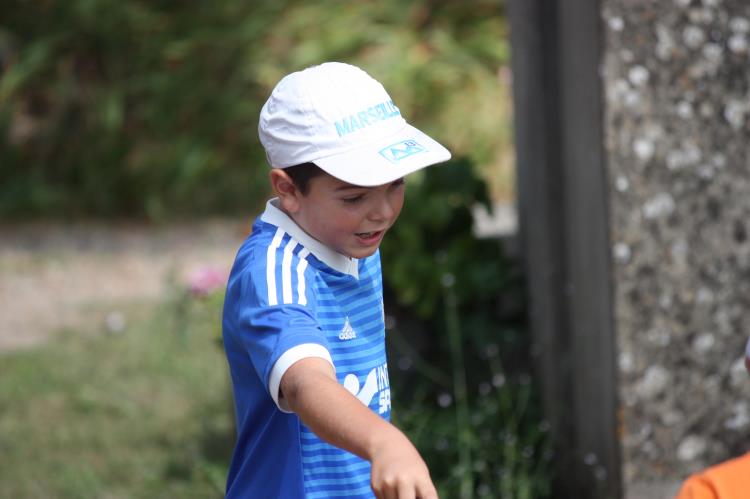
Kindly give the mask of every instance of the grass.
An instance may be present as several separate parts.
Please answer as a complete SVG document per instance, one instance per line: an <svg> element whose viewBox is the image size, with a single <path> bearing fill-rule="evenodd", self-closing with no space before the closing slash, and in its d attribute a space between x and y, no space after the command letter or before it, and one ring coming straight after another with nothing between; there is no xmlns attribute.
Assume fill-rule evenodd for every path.
<svg viewBox="0 0 750 499"><path fill-rule="evenodd" d="M28 351L0 353L0 498L222 498L234 436L228 374L224 356L218 344L222 295L216 294L199 300L181 292L173 292L164 303L124 308L129 324L121 333L107 333L90 326L58 333L47 345ZM429 394L435 391L430 383L400 383L398 373L394 373L394 421L412 438L430 467L442 497L502 497L506 499L534 499L549 496L549 457L545 430L537 425L532 384L506 382L496 353L478 362L487 364L494 375L479 395L468 398L464 388L454 387L451 404L439 408ZM457 357L452 376L436 376L435 382L449 392L452 378L467 367ZM437 366L429 366L415 357L415 364L425 378L444 371ZM400 338L394 328L391 338Z"/></svg>
<svg viewBox="0 0 750 499"><path fill-rule="evenodd" d="M0 498L79 498L83 497L124 498L222 497L233 438L228 376L224 357L217 344L219 319L192 313L189 326L178 334L171 309L158 308L130 314L128 327L119 334L63 331L48 344L33 350L0 354ZM213 311L219 307L198 305ZM212 321L215 327L200 327Z"/></svg>

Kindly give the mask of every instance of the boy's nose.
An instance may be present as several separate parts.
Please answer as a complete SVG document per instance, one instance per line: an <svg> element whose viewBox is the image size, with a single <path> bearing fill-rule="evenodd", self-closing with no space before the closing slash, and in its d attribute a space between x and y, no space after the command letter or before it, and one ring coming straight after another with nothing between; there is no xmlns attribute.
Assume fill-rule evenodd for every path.
<svg viewBox="0 0 750 499"><path fill-rule="evenodd" d="M388 220L393 217L395 211L389 199L385 195L377 202L370 214L370 218L374 220Z"/></svg>

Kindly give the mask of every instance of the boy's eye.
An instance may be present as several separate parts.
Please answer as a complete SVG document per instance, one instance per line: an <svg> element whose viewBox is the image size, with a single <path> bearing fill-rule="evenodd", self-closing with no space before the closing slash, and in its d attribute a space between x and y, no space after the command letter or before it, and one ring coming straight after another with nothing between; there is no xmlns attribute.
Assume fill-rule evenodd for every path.
<svg viewBox="0 0 750 499"><path fill-rule="evenodd" d="M345 203L354 204L358 203L360 201L364 198L364 195L357 195L355 196L347 197L342 199Z"/></svg>
<svg viewBox="0 0 750 499"><path fill-rule="evenodd" d="M395 187L399 187L404 185L405 183L405 178L401 178L397 180L393 182L392 182L391 186Z"/></svg>

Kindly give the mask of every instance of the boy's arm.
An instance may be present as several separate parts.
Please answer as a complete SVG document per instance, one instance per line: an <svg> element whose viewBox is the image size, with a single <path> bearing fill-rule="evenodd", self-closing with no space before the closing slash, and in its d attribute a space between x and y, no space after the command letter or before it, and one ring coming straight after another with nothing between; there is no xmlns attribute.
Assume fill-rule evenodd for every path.
<svg viewBox="0 0 750 499"><path fill-rule="evenodd" d="M372 465L371 484L377 498L398 499L434 499L438 497L424 461L406 436L395 427L370 410L336 380L332 366L325 360L318 358L305 358L294 363L284 374L281 381L281 391L289 406L313 432L326 441L370 461Z"/></svg>

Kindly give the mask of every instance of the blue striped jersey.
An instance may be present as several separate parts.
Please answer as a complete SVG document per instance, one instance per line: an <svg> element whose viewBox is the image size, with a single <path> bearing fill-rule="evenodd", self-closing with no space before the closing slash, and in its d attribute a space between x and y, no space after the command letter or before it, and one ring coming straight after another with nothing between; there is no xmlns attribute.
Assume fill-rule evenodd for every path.
<svg viewBox="0 0 750 499"><path fill-rule="evenodd" d="M223 316L223 339L231 375L236 410L237 440L228 474L226 498L372 498L369 462L321 440L292 413L279 393L280 378L295 361L309 357L319 357L332 362L339 382L374 412L389 420L391 404L386 356L381 274L379 252L359 261L335 252L307 234L276 206L277 200L271 200L253 226L253 231L240 247L228 281Z"/></svg>

